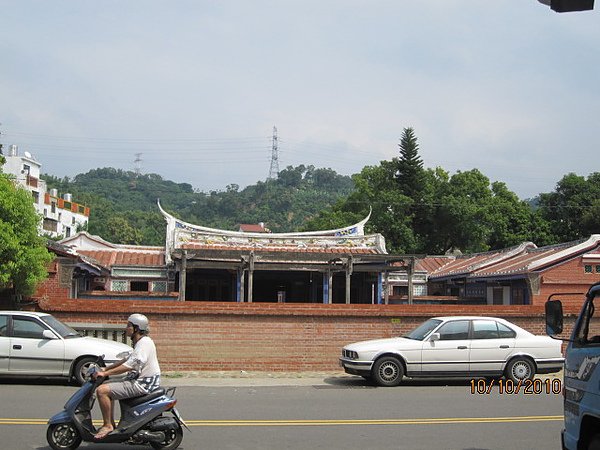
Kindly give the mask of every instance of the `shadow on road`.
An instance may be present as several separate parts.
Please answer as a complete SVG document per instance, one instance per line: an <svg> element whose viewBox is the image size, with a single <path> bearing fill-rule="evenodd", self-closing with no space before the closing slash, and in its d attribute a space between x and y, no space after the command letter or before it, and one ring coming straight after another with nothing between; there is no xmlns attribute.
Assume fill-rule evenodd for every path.
<svg viewBox="0 0 600 450"><path fill-rule="evenodd" d="M40 385L75 386L70 381L63 377L10 377L0 376L0 385Z"/></svg>
<svg viewBox="0 0 600 450"><path fill-rule="evenodd" d="M399 387L408 388L412 387L435 386L470 386L471 378L452 378L448 379L432 378L421 378L417 379L405 378ZM361 377L345 376L337 377L334 376L323 379L327 386L316 386L314 387L327 388L375 388L379 387L374 381L365 379Z"/></svg>

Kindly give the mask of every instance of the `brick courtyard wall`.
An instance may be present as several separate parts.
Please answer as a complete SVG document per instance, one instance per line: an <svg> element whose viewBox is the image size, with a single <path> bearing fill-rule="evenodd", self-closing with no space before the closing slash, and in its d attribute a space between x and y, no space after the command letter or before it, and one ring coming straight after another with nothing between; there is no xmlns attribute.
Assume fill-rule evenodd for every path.
<svg viewBox="0 0 600 450"><path fill-rule="evenodd" d="M139 312L148 316L151 326L151 335L156 342L162 369L172 371L182 370L311 371L324 371L339 370L338 359L343 345L356 341L402 335L427 318L445 315L484 315L502 317L536 334L545 334L543 306L429 305L349 305L195 302L161 301L73 300L41 299L38 308L51 313L67 323L86 323L124 326L129 313ZM565 308L565 328L570 329L579 308Z"/></svg>

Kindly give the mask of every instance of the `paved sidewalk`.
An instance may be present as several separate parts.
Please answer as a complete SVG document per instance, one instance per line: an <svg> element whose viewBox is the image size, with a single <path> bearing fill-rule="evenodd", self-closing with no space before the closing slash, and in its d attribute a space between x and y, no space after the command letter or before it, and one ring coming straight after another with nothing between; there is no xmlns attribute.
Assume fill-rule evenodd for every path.
<svg viewBox="0 0 600 450"><path fill-rule="evenodd" d="M251 372L240 370L242 371L207 371L163 372L161 384L165 386L235 386L292 386L323 385L346 381L350 383L354 380L363 380L362 378L345 374L343 371L319 372Z"/></svg>
<svg viewBox="0 0 600 450"><path fill-rule="evenodd" d="M373 386L373 384L358 376L349 375L342 371L312 372L252 372L242 371L193 371L177 372L171 371L163 372L161 385L168 387L175 386L231 387L295 386L328 385L363 386ZM423 384L432 383L438 385L460 385L468 378L456 379L449 378L445 379L430 378L432 379L405 379L404 384ZM558 378L562 380L563 375L562 371L554 374L536 375L536 378L547 379Z"/></svg>

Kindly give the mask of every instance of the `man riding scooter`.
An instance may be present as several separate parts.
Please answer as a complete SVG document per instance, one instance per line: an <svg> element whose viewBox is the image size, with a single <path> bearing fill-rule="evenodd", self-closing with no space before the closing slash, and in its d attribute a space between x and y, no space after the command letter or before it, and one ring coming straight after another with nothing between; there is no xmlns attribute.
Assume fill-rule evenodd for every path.
<svg viewBox="0 0 600 450"><path fill-rule="evenodd" d="M129 316L127 324L126 335L132 339L134 350L128 357L96 373L93 377L105 377L122 374L128 372L124 380L110 380L97 388L96 392L103 419L103 425L94 436L95 439L103 439L116 428L113 415L114 411L113 400L121 400L148 394L160 387L160 370L154 342L148 335L149 329L149 323L146 316L137 313Z"/></svg>

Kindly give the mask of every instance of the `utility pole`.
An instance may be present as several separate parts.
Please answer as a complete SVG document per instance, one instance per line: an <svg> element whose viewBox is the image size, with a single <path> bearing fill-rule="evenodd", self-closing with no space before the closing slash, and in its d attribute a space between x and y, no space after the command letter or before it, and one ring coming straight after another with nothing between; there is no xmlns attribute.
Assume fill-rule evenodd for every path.
<svg viewBox="0 0 600 450"><path fill-rule="evenodd" d="M279 171L278 150L278 142L277 129L274 125L273 130L272 143L271 160L268 179L270 180L278 178Z"/></svg>

